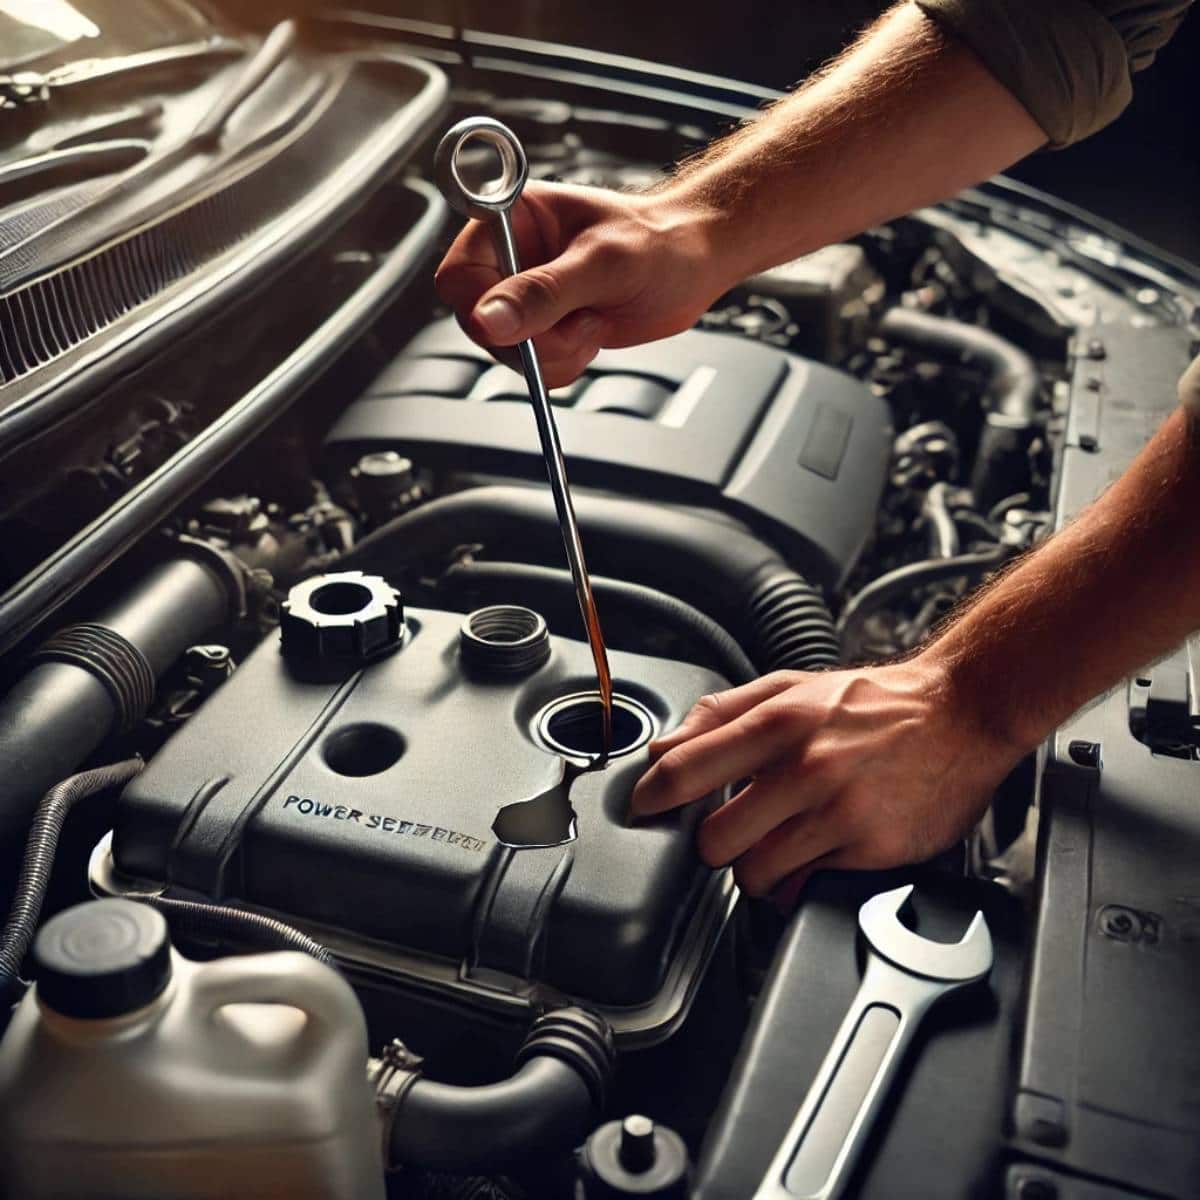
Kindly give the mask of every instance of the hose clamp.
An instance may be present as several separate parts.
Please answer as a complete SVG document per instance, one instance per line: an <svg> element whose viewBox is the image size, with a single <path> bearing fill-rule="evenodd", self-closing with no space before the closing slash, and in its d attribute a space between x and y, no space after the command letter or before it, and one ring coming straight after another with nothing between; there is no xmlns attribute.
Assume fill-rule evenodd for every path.
<svg viewBox="0 0 1200 1200"><path fill-rule="evenodd" d="M31 661L64 663L87 671L101 683L109 694L116 711L115 728L122 733L131 731L151 707L156 693L155 675L143 652L123 635L105 625L85 622L68 626L59 631L33 653Z"/></svg>
<svg viewBox="0 0 1200 1200"><path fill-rule="evenodd" d="M392 1130L399 1111L409 1091L422 1078L423 1058L408 1048L402 1040L395 1038L383 1048L380 1058L371 1060L370 1082L375 1091L375 1104L381 1127L382 1160L387 1170L398 1169L389 1165Z"/></svg>

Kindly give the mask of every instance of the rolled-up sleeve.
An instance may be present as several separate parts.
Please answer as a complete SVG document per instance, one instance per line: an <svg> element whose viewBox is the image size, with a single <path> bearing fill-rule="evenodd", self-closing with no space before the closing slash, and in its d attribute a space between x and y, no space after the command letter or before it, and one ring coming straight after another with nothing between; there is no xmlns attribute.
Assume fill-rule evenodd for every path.
<svg viewBox="0 0 1200 1200"><path fill-rule="evenodd" d="M1060 147L1087 137L1116 118L1132 98L1132 74L1148 66L1177 29L1193 0L915 0L919 8L949 33L966 43L1003 85L1011 91L1043 129L1052 145Z"/></svg>
<svg viewBox="0 0 1200 1200"><path fill-rule="evenodd" d="M1180 401L1184 409L1194 418L1200 419L1200 357L1196 357L1180 380L1178 392Z"/></svg>

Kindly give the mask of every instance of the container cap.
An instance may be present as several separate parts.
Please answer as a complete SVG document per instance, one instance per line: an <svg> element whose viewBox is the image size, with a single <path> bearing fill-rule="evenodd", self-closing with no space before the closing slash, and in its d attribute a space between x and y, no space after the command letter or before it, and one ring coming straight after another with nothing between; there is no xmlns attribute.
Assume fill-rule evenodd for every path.
<svg viewBox="0 0 1200 1200"><path fill-rule="evenodd" d="M37 972L37 996L48 1008L63 1015L80 1018L107 1018L122 1015L147 1005L163 992L171 977L170 944L166 922L160 913L146 904L118 898L89 901L56 914L40 931L32 949Z"/></svg>

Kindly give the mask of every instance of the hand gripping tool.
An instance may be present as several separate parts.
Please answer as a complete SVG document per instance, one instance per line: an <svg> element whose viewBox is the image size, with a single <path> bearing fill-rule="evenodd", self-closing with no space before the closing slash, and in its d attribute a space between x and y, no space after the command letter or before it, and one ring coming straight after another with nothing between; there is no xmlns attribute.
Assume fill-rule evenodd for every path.
<svg viewBox="0 0 1200 1200"><path fill-rule="evenodd" d="M435 155L435 178L450 207L462 215L486 222L491 228L503 274L518 275L521 269L510 212L520 196L529 173L525 151L515 134L501 122L485 117L471 117L457 123L443 136ZM602 709L604 759L612 746L612 685L606 650L569 488L563 452L537 352L531 340L524 340L517 347L529 391L565 549L596 672ZM472 143L490 146L499 158L500 174L474 190L462 178L460 155Z"/></svg>

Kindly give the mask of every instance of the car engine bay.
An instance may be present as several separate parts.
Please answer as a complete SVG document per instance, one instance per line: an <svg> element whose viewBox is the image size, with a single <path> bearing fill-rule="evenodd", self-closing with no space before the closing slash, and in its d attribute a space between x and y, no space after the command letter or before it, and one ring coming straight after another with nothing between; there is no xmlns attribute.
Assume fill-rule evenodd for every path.
<svg viewBox="0 0 1200 1200"><path fill-rule="evenodd" d="M95 896L156 907L189 960L288 946L337 965L364 1012L391 1196L752 1196L858 984L855 915L870 895L913 882L920 931L953 942L976 910L986 914L996 955L986 994L964 992L935 1010L855 1178L855 1196L1190 1196L1200 1176L1194 870L1199 841L1200 647L1193 643L1083 711L1003 783L981 825L955 849L914 870L816 876L793 915L739 891L732 869L710 870L694 851L696 823L728 796L632 824L628 802L653 738L676 727L701 698L768 673L887 661L917 649L971 590L1067 522L1116 476L1174 404L1174 382L1196 341L1200 274L1125 235L1003 179L742 282L680 336L599 355L576 383L551 391L615 678L614 753L597 769L594 679L522 377L472 342L432 292L432 268L458 228L430 180L433 146L449 123L472 112L499 117L522 137L533 177L611 188L643 187L766 99L748 86L542 44L333 9L299 29L192 28L189 75L109 80L47 119L26 103L0 166L0 642L5 680L0 702L0 896L21 895L20 864L41 799L77 771L141 759L71 800L42 856L43 920ZM99 183L64 160L34 188L10 164L99 141L109 156ZM664 1178L657 1192L630 1166L638 1143Z"/></svg>

